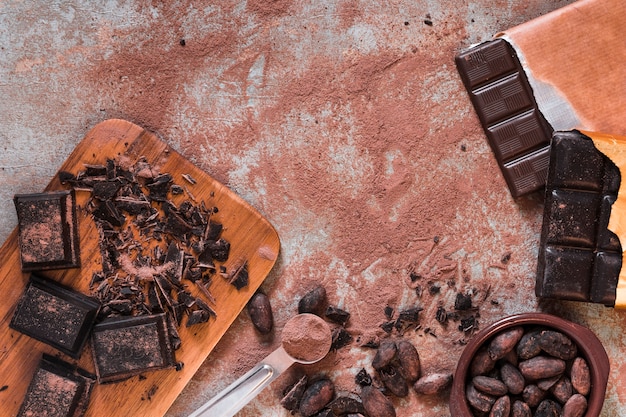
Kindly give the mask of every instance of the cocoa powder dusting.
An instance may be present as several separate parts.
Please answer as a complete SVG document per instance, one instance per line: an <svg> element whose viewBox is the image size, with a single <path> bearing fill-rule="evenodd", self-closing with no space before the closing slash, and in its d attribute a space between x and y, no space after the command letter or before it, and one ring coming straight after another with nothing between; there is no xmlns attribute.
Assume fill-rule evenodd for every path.
<svg viewBox="0 0 626 417"><path fill-rule="evenodd" d="M317 316L309 314L300 314L289 320L282 332L282 345L285 350L291 357L304 362L309 362L319 360L327 353L330 346L330 331L328 325Z"/></svg>

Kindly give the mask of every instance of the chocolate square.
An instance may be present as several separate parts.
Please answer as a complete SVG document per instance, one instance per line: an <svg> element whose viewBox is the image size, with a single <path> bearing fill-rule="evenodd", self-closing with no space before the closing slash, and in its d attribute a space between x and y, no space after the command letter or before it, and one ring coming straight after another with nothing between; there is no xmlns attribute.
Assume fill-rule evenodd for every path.
<svg viewBox="0 0 626 417"><path fill-rule="evenodd" d="M22 267L22 271L29 271L80 267L79 238L76 211L74 190L27 194L21 194L15 195L14 199L18 220L18 236Z"/></svg>
<svg viewBox="0 0 626 417"><path fill-rule="evenodd" d="M614 305L618 279L622 264L622 248L618 237L608 229L612 203L616 200L621 178L620 171L611 160L596 149L591 138L577 131L565 132L555 132L552 138L543 217L535 292L540 297L599 303L609 306Z"/></svg>
<svg viewBox="0 0 626 417"><path fill-rule="evenodd" d="M36 371L32 378L17 417L45 416L50 417L80 417L84 415L88 406L91 390L95 382L95 376L89 374L83 370L72 366L72 365L57 358L44 354Z"/></svg>
<svg viewBox="0 0 626 417"><path fill-rule="evenodd" d="M95 326L92 335L92 346L98 381L102 383L119 381L145 372L175 367L176 363L171 343L165 313L152 315L110 318Z"/></svg>
<svg viewBox="0 0 626 417"><path fill-rule="evenodd" d="M63 286L56 282L37 275L31 274L27 287L18 302L15 312L9 325L11 328L49 345L74 358L78 358L88 337L100 307L99 301L76 291Z"/></svg>

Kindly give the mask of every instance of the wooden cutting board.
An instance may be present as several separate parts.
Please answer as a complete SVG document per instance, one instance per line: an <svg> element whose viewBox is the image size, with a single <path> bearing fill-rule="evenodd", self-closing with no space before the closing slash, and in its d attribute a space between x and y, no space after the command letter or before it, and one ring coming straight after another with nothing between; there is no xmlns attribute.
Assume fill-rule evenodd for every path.
<svg viewBox="0 0 626 417"><path fill-rule="evenodd" d="M133 162L143 157L162 173L171 173L175 184L186 186L186 192L171 199L176 204L191 198L198 203L204 201L208 207L216 206L219 211L213 218L225 226L221 236L231 243L231 253L225 264L248 261L249 284L239 291L223 279L215 278L209 289L217 301L212 307L217 314L207 323L179 328L182 345L176 352L176 360L185 364L181 371L170 369L151 372L118 383L95 385L86 415L91 417L162 416L168 409L264 280L277 259L280 245L276 231L257 211L226 187L195 166L153 134L129 122L121 120L109 120L96 125L78 145L60 169L75 174L85 169L84 164L103 164L109 159L124 157ZM77 362L48 346L8 328L17 302L25 288L29 274L21 272L16 228L10 235L0 250L0 385L0 415L5 416L16 416L32 376L43 353L53 354L78 365L90 372L94 372L90 348L86 348ZM77 191L81 260L81 268L52 271L42 274L89 295L89 285L93 272L102 270L98 231L92 218L83 208L90 196L89 192ZM55 176L45 190L66 189ZM182 178L186 173L197 180L195 186Z"/></svg>

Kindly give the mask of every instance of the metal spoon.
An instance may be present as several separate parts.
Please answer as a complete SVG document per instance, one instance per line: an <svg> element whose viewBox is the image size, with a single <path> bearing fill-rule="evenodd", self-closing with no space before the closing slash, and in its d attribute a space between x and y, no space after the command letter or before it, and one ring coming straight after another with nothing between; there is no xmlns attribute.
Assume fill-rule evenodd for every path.
<svg viewBox="0 0 626 417"><path fill-rule="evenodd" d="M327 323L319 317L312 314L304 314L295 315L286 324L281 337L281 346L266 357L254 367L190 415L189 417L232 417L261 391L294 363L307 364L312 364L324 358L329 351L332 341L331 333ZM306 333L303 338L290 339L286 334L292 335L292 330L315 327L320 330L319 337L312 339L314 332ZM296 358L292 356L302 351L307 353L305 357Z"/></svg>

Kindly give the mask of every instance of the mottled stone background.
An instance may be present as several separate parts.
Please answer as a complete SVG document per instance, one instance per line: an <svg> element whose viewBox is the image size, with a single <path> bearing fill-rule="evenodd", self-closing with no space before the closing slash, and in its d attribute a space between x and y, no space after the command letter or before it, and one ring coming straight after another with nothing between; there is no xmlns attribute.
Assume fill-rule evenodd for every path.
<svg viewBox="0 0 626 417"><path fill-rule="evenodd" d="M471 335L434 321L434 313L439 305L450 309L458 292L472 293L479 315L478 328L514 312L547 310L591 327L606 345L612 367L603 416L626 416L626 315L601 306L536 301L533 290L542 208L540 195L513 201L506 187L454 67L455 53L500 31L573 2L568 0L393 0L377 2L353 0L147 1L0 1L0 237L3 241L17 224L12 199L15 193L41 191L86 132L100 121L121 117L157 133L161 138L257 208L277 228L282 244L280 259L262 288L272 299L277 329L273 338L257 337L244 311L167 415L185 416L278 346L280 327L294 314L299 296L320 282L329 289L329 301L353 313L349 330L361 336L384 320L383 307L423 307L421 329L405 336L417 345L426 371L452 371L464 344ZM359 392L351 378L362 367L367 367L373 352L354 343L315 366L297 371L336 379L339 393ZM399 416L447 416L447 395L428 399L411 393L407 398L394 400ZM278 403L281 390L289 383L287 374L241 412L240 416L288 416ZM423 277L424 296L419 297L406 279L412 271ZM438 293L427 291L434 285L441 287Z"/></svg>

